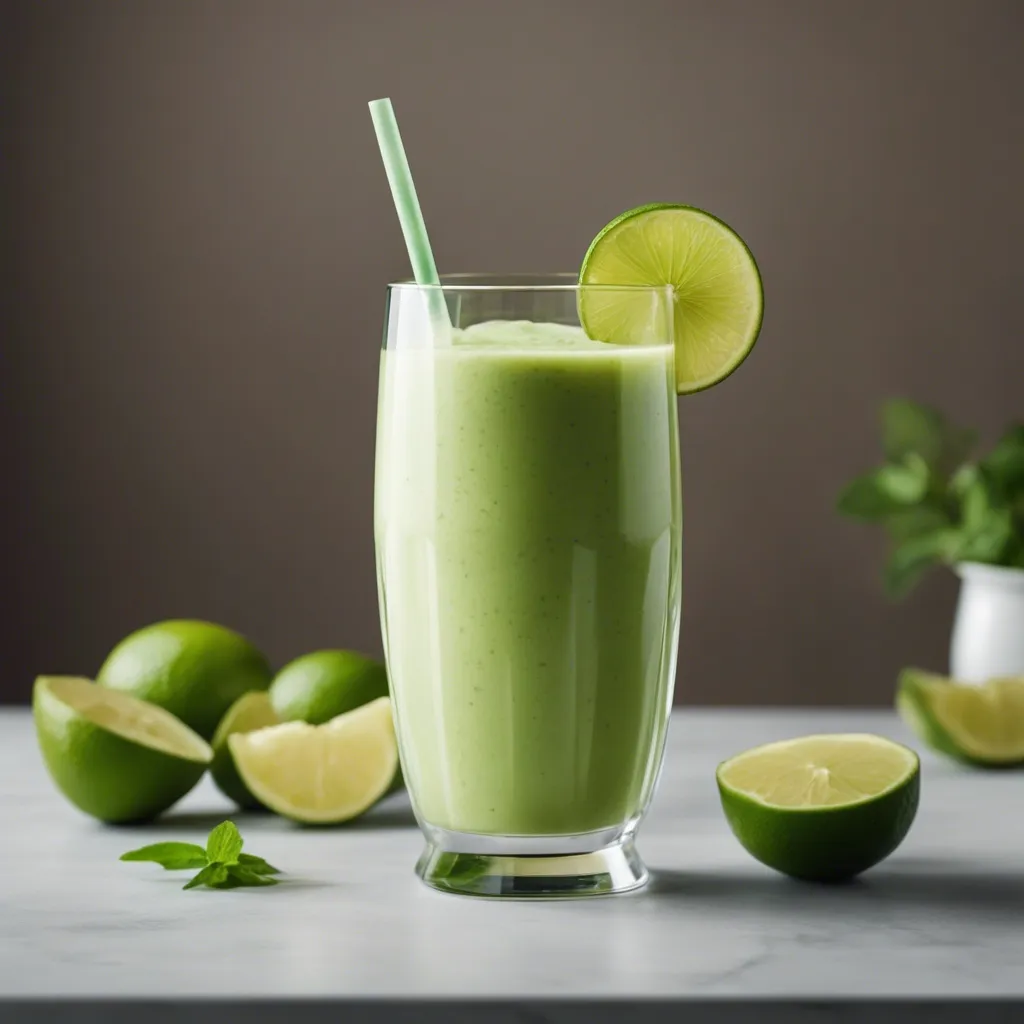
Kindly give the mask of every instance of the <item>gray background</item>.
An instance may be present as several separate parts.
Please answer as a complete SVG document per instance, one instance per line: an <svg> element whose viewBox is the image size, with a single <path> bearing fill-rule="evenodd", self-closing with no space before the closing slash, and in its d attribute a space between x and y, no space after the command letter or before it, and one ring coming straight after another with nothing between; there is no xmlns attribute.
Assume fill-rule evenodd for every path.
<svg viewBox="0 0 1024 1024"><path fill-rule="evenodd" d="M901 606L886 604L879 582L882 538L833 515L836 489L876 457L876 409L892 393L932 401L991 438L1021 409L1024 349L1020 331L1024 2L785 2L781 0L376 3L165 0L23 1L0 4L0 185L2 228L0 699L25 700L37 672L94 672L108 648L131 628L167 616L211 617L249 633L277 663L315 646L348 645L379 652L371 521L377 358L385 282L409 273L365 103L389 93L396 105L440 266L446 271L574 270L595 231L623 209L652 200L684 201L711 209L742 231L761 263L768 298L762 339L746 366L722 388L681 401L686 512L680 698L691 703L887 703L900 665L944 666L955 579L939 573Z"/></svg>

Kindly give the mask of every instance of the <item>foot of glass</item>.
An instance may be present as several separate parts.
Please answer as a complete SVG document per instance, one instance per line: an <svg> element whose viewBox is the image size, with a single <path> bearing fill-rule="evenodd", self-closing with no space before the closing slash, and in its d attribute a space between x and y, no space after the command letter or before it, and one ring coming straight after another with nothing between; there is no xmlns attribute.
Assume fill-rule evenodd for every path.
<svg viewBox="0 0 1024 1024"><path fill-rule="evenodd" d="M479 853L456 853L429 842L417 864L416 872L426 884L442 892L489 898L556 899L623 893L642 887L648 881L648 871L634 848L632 839L628 838L592 852L555 855L532 854L522 855Z"/></svg>

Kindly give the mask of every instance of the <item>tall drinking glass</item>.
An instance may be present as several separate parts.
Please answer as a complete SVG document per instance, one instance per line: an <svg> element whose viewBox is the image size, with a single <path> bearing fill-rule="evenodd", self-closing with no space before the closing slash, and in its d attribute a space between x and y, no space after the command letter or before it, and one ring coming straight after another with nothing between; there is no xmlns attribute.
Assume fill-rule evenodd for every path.
<svg viewBox="0 0 1024 1024"><path fill-rule="evenodd" d="M643 885L648 875L632 844L660 771L674 681L680 606L681 502L671 296L667 289L578 286L573 278L442 278L441 286L389 285L381 366L376 464L375 529L381 619L404 777L427 845L416 869L426 883L444 891L487 896L572 896L623 891ZM588 339L577 313L581 303L628 303L631 321L645 324L629 346Z"/></svg>

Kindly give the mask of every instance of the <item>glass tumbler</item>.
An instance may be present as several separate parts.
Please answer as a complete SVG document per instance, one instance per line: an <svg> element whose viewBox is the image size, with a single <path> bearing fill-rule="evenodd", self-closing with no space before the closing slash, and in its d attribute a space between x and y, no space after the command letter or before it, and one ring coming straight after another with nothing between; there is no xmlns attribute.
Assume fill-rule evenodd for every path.
<svg viewBox="0 0 1024 1024"><path fill-rule="evenodd" d="M648 874L634 847L634 835L649 804L661 766L674 682L680 609L681 502L671 296L667 289L581 286L570 276L499 279L453 275L437 286L389 285L380 373L375 482L375 533L380 612L403 773L426 845L416 869L424 881L438 890L479 896L562 897L625 891L643 885ZM607 302L620 305L632 324L630 344L610 344L586 336L579 312Z"/></svg>

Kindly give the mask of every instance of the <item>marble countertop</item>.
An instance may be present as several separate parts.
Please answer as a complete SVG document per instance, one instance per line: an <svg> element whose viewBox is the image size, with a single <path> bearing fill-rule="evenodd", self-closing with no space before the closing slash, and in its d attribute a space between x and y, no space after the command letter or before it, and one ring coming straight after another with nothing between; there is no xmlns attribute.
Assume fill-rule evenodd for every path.
<svg viewBox="0 0 1024 1024"><path fill-rule="evenodd" d="M117 860L122 851L160 839L200 840L231 808L207 780L159 822L145 827L110 828L82 816L59 796L44 773L27 710L0 709L0 997L263 998L336 1000L381 997L560 999L605 997L684 1000L761 997L815 1000L952 997L1024 999L1024 773L982 773L923 754L922 804L909 838L887 862L846 887L821 887L789 881L754 862L733 840L719 808L712 772L718 760L762 741L819 731L874 731L908 742L902 723L886 711L688 711L674 714L663 782L637 845L655 876L646 891L621 897L548 903L478 901L429 891L412 873L421 842L404 794L393 797L355 825L329 830L302 829L270 816L237 815L250 849L288 871L288 881L274 889L182 892L183 876Z"/></svg>

